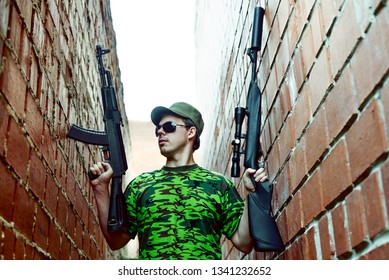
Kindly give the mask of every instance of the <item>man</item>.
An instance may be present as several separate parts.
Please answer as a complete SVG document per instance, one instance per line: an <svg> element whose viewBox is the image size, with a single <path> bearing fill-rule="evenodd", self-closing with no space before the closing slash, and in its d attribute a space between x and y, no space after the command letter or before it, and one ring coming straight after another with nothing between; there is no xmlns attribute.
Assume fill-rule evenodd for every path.
<svg viewBox="0 0 389 280"><path fill-rule="evenodd" d="M156 127L155 131L158 141L160 152L166 159L166 164L159 170L143 173L130 182L125 192L127 212L130 225L130 229L125 232L107 233L107 222L109 203L109 195L108 188L112 175L112 169L108 163L100 162L90 168L91 172L99 177L91 182L97 202L100 224L103 233L111 249L116 250L124 246L137 235L139 239L139 259L221 259L221 253L220 238L222 234L232 241L235 247L246 254L252 251L253 242L249 234L247 205L238 194L232 182L222 175L199 166L195 163L193 155L194 151L199 148L201 135L204 125L201 113L191 105L183 102L178 102L168 108L162 107L156 107L151 113L151 118ZM249 192L255 190L249 176L254 176L255 180L263 182L268 179L265 169L257 170L247 169L243 177L244 185Z"/></svg>

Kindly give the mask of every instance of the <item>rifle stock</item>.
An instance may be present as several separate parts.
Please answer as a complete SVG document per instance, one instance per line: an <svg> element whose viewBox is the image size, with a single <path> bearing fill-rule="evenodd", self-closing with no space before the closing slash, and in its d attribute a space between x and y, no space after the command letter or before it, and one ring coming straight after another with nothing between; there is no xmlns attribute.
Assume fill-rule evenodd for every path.
<svg viewBox="0 0 389 280"><path fill-rule="evenodd" d="M261 93L256 80L256 69L257 53L261 48L262 25L263 23L264 9L260 7L255 8L253 27L252 46L248 51L249 56L252 64L252 75L246 103L246 108L238 107L235 110L235 138L232 143L234 147L233 151L232 166L232 177L240 177L239 162L240 148L242 135L241 132L243 120L246 115L247 119L247 129L243 164L245 168L259 169L259 159L262 154L260 143L261 109ZM247 195L249 218L249 225L250 235L254 241L254 247L256 251L284 251L284 245L276 223L272 214L271 202L273 186L270 182L256 182L252 176L252 181L255 187L255 192Z"/></svg>
<svg viewBox="0 0 389 280"><path fill-rule="evenodd" d="M125 217L126 213L124 193L122 191L122 177L128 168L126 159L124 146L121 129L122 122L120 112L118 108L115 91L112 82L110 71L104 69L102 58L103 55L109 53L110 49L103 49L98 44L96 47L96 54L102 86L101 91L103 103L105 131L97 131L86 129L76 125L72 125L66 137L85 143L102 146L104 152L105 158L111 165L113 172L111 187L110 198L109 213L107 227L108 232L120 231L128 229L128 221ZM97 178L90 171L88 175L91 180Z"/></svg>

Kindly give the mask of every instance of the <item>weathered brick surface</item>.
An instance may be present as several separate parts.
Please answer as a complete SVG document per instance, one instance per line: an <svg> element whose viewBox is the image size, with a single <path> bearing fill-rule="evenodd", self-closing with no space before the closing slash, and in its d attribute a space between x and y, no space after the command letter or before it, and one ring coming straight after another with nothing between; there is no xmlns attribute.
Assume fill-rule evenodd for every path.
<svg viewBox="0 0 389 280"><path fill-rule="evenodd" d="M127 123L123 101L123 90L116 51L116 41L111 16L109 1L47 1L16 0L12 1L0 1L0 175L0 259L102 259L115 257L108 249L98 225L96 202L89 188L86 172L89 162L101 160L98 148L73 141L65 137L71 124L77 124L92 129L103 130L102 107L99 76L95 54L95 46L99 43L112 51L104 60L107 69L111 70L124 122ZM130 149L128 130L124 128L125 145Z"/></svg>
<svg viewBox="0 0 389 280"><path fill-rule="evenodd" d="M313 0L309 1L214 1L198 0L196 33L197 53L197 90L200 100L206 100L201 108L204 113L206 130L202 140L204 152L203 161L207 167L230 176L231 156L231 141L234 129L232 112L235 106L245 106L251 70L246 52L250 44L254 6L260 2L267 2L263 33L262 48L259 56L257 77L262 91L262 143L271 180L277 183L273 193L273 211L286 247L285 253L252 253L241 257L227 241L223 249L224 258L295 259L371 259L387 258L389 219L388 163L389 119L389 36L389 10L387 1L352 1L348 0L326 1ZM238 189L245 198L242 185L237 185Z"/></svg>

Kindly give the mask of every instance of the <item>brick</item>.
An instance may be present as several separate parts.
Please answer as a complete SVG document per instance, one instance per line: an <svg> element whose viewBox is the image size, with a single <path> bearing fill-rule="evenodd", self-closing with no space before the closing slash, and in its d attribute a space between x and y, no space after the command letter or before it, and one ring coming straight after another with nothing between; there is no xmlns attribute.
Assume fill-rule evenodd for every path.
<svg viewBox="0 0 389 280"><path fill-rule="evenodd" d="M269 118L265 125L264 124L264 129L262 132L261 136L265 141L266 142L262 143L263 149L265 149L265 147L270 147L273 142L278 134L278 132L281 127L283 123L283 122L280 105L280 98L276 98L274 106L271 109L269 113Z"/></svg>
<svg viewBox="0 0 389 280"><path fill-rule="evenodd" d="M10 228L5 227L3 231L4 237L4 241L2 251L3 249L2 253L4 260L12 260L14 259L15 245L16 239L14 234Z"/></svg>
<svg viewBox="0 0 389 280"><path fill-rule="evenodd" d="M387 212L387 216L389 216L389 161L387 161L382 165L381 169L382 183L384 190L384 195L386 204Z"/></svg>
<svg viewBox="0 0 389 280"><path fill-rule="evenodd" d="M280 116L282 120L282 122L284 121L288 114L292 109L291 98L290 93L290 89L286 82L282 84L279 95L280 103ZM277 132L279 130L278 128Z"/></svg>
<svg viewBox="0 0 389 280"><path fill-rule="evenodd" d="M25 28L24 30L23 28L21 36L20 50L18 55L18 59L20 64L21 70L23 72L23 76L28 77L30 76L31 64L31 56L32 52L31 48L30 43L28 32ZM33 84L31 80L30 83L33 88Z"/></svg>
<svg viewBox="0 0 389 280"><path fill-rule="evenodd" d="M295 241L291 246L288 251L287 258L285 259L294 260L303 260L304 258L304 250L306 250L305 245L303 241L304 239L304 235L303 237Z"/></svg>
<svg viewBox="0 0 389 280"><path fill-rule="evenodd" d="M55 175L59 182L60 182L60 186L64 187L66 184L66 179L67 165L65 161L64 157L61 151L60 150L57 154L55 171Z"/></svg>
<svg viewBox="0 0 389 280"><path fill-rule="evenodd" d="M75 241L76 233L76 223L77 219L74 212L70 210L69 212L68 210L68 224L66 229L70 237L73 241Z"/></svg>
<svg viewBox="0 0 389 280"><path fill-rule="evenodd" d="M29 75L30 83L31 90L34 97L38 97L39 96L38 91L39 82L39 78L42 74L39 63L38 59L34 53L32 52L30 56L31 60L30 67L30 71Z"/></svg>
<svg viewBox="0 0 389 280"><path fill-rule="evenodd" d="M45 35L45 31L43 23L41 18L37 11L34 12L33 20L33 24L32 29L33 27L32 38L33 42L37 49L38 53L42 51L43 49Z"/></svg>
<svg viewBox="0 0 389 280"><path fill-rule="evenodd" d="M290 71L288 77L286 81L287 87L289 89L290 97L293 104L295 99L297 95L297 93L300 89L304 82L306 78L306 77L303 70L303 62L302 53L301 49L297 49L294 57L293 62L291 66L292 71Z"/></svg>
<svg viewBox="0 0 389 280"><path fill-rule="evenodd" d="M302 188L301 191L301 196L303 216L304 220L303 221L303 225L305 226L312 222L315 217L320 213L325 210L323 203L323 198L321 180L321 176L320 169L313 174Z"/></svg>
<svg viewBox="0 0 389 280"><path fill-rule="evenodd" d="M48 7L49 15L51 15L52 18L56 29L59 30L60 28L60 16L58 10L58 5L57 7L56 3L48 3ZM77 10L80 12L83 10L81 9L82 10Z"/></svg>
<svg viewBox="0 0 389 280"><path fill-rule="evenodd" d="M278 217L276 221L280 234L281 237L284 242L286 242L288 239L288 233L287 218L286 211L282 211Z"/></svg>
<svg viewBox="0 0 389 280"><path fill-rule="evenodd" d="M288 66L290 63L291 54L289 52L289 48L288 44L289 44L288 40L282 40L278 51L275 64L276 66L277 73L277 77L279 77L278 82L278 87L280 87L280 83L287 72Z"/></svg>
<svg viewBox="0 0 389 280"><path fill-rule="evenodd" d="M389 28L389 22L387 12L383 11L376 18L365 37L362 41L351 61L351 68L353 72L358 103L361 104L372 91L376 85L377 85L388 70L389 64L384 62L389 62L389 54L387 50L389 47L389 35L387 31Z"/></svg>
<svg viewBox="0 0 389 280"><path fill-rule="evenodd" d="M279 162L280 158L279 151L279 146L277 141L273 146L272 149L271 153L269 154L268 155L267 161L268 165L267 169L268 175L271 181L274 179L278 171L279 166L281 166L281 163Z"/></svg>
<svg viewBox="0 0 389 280"><path fill-rule="evenodd" d="M332 223L334 231L334 235L335 243L336 253L338 257L343 255L351 250L350 245L349 234L349 230L347 227L347 221L346 219L344 206L343 204L339 204L331 213L332 217Z"/></svg>
<svg viewBox="0 0 389 280"><path fill-rule="evenodd" d="M14 219L15 228L17 229L28 238L31 240L33 235L34 211L35 213L35 202L28 192L22 186L18 185L16 189L15 207L13 221Z"/></svg>
<svg viewBox="0 0 389 280"><path fill-rule="evenodd" d="M17 123L12 119L9 130L7 140L7 149L6 160L12 167L18 175L21 178L25 180L27 173L27 167L29 159L30 148L28 143L25 137Z"/></svg>
<svg viewBox="0 0 389 280"><path fill-rule="evenodd" d="M279 77L277 77L276 67L274 67L270 73L268 81L266 85L266 94L263 99L267 99L265 100L267 104L272 104L274 100L276 92L277 92L278 88L279 81Z"/></svg>
<svg viewBox="0 0 389 280"><path fill-rule="evenodd" d="M333 76L331 68L331 58L327 48L324 48L318 57L316 62L313 67L311 71L308 83L309 85L309 90L311 97L310 96L311 104L311 110L313 113L318 110L318 108L322 101L328 89L333 82Z"/></svg>
<svg viewBox="0 0 389 280"><path fill-rule="evenodd" d="M46 178L45 197L44 199L45 205L51 214L51 215L55 216L58 215L57 210L57 206L58 200L59 190L51 174L47 174L49 175Z"/></svg>
<svg viewBox="0 0 389 280"><path fill-rule="evenodd" d="M384 231L386 227L385 208L383 202L383 195L380 189L379 182L378 173L376 172L370 175L362 184L362 192L367 222L368 230L370 238L374 238L378 234Z"/></svg>
<svg viewBox="0 0 389 280"><path fill-rule="evenodd" d="M347 148L348 148L351 171L353 182L376 160L385 152L388 146L386 139L385 131L383 123L381 111L375 99L364 111L360 117L352 127L351 127L346 136Z"/></svg>
<svg viewBox="0 0 389 280"><path fill-rule="evenodd" d="M37 207L36 220L34 230L34 240L40 248L41 248L46 251L47 250L49 231L50 218L49 217L46 213L41 207Z"/></svg>
<svg viewBox="0 0 389 280"><path fill-rule="evenodd" d="M304 136L306 140L306 150L309 151L306 155L307 159L307 167L309 171L314 165L322 156L325 151L329 148L329 143L328 130L326 116L326 109L324 106L316 115L313 119L313 121L307 129Z"/></svg>
<svg viewBox="0 0 389 280"><path fill-rule="evenodd" d="M350 166L347 157L347 153L346 146L344 141L340 141L334 148L323 162L321 165L321 170L323 190L323 201L325 208L330 204L336 199L348 188L352 185L351 175L350 170Z"/></svg>
<svg viewBox="0 0 389 280"><path fill-rule="evenodd" d="M329 230L329 225L328 218L329 217L325 216L319 220L319 225L318 223L319 228L320 242L322 257L323 260L329 260L333 259L334 253L334 247Z"/></svg>
<svg viewBox="0 0 389 280"><path fill-rule="evenodd" d="M74 260L78 260L80 259L80 255L79 255L77 250L73 245L72 243L70 249L69 259Z"/></svg>
<svg viewBox="0 0 389 280"><path fill-rule="evenodd" d="M59 260L66 260L70 259L70 249L71 245L70 241L67 237L63 236L62 237L61 249L60 251Z"/></svg>
<svg viewBox="0 0 389 280"><path fill-rule="evenodd" d="M22 21L18 12L15 6L12 6L11 11L10 22L8 28L9 28L8 37L9 40L13 50L14 50L16 54L20 52L20 47L21 41L20 43L21 38L22 28Z"/></svg>
<svg viewBox="0 0 389 280"><path fill-rule="evenodd" d="M67 223L69 208L68 204L64 196L60 193L59 192L58 199L57 212L56 217L60 225L63 229L66 229L67 225Z"/></svg>
<svg viewBox="0 0 389 280"><path fill-rule="evenodd" d="M280 133L279 137L280 157L280 162L282 163L285 161L294 145L294 140L295 138L293 128L292 118L288 117L290 118L287 118L286 122L283 128Z"/></svg>
<svg viewBox="0 0 389 280"><path fill-rule="evenodd" d="M55 34L56 32L56 28L54 24L53 20L51 16L47 16L45 21L45 25L44 26L51 41L54 41Z"/></svg>
<svg viewBox="0 0 389 280"><path fill-rule="evenodd" d="M270 12L275 11L277 11L277 16L278 21L280 28L281 34L283 33L285 28L287 28L286 23L287 25L287 20L288 20L291 9L292 3L291 5L290 1L281 1L276 4L278 4L278 11L277 8L277 7L270 7L271 4L269 3L268 5Z"/></svg>
<svg viewBox="0 0 389 280"><path fill-rule="evenodd" d="M385 118L386 124L389 124L389 83L388 80L381 90L381 95L384 111L385 114ZM1 107L1 103L0 105Z"/></svg>
<svg viewBox="0 0 389 280"><path fill-rule="evenodd" d="M42 139L42 145L41 152L48 165L48 169L54 170L55 165L56 149L56 145L55 140L51 135L49 126L46 124L44 124L43 134Z"/></svg>
<svg viewBox="0 0 389 280"><path fill-rule="evenodd" d="M48 80L45 72L41 72L43 73L38 77L37 91L36 94L36 98L38 101L37 107L39 108L42 113L43 113L46 108L46 97L47 99L46 93L48 90Z"/></svg>
<svg viewBox="0 0 389 280"><path fill-rule="evenodd" d="M50 226L48 240L48 250L53 258L54 259L58 259L60 254L61 242L61 233L54 223L50 223Z"/></svg>
<svg viewBox="0 0 389 280"><path fill-rule="evenodd" d="M313 45L315 56L317 56L319 50L324 42L325 34L321 21L321 14L320 16L321 11L320 8L316 7L312 12L312 14L309 28L312 33Z"/></svg>
<svg viewBox="0 0 389 280"><path fill-rule="evenodd" d="M26 89L26 84L22 75L12 56L6 47L3 52L3 56L5 61L3 71L0 76L0 89L4 94L10 105L12 110L15 112L18 117L22 117L24 112L25 99Z"/></svg>
<svg viewBox="0 0 389 280"><path fill-rule="evenodd" d="M370 251L365 255L364 256L365 259L372 260L388 260L389 258L389 244L385 244L381 246Z"/></svg>
<svg viewBox="0 0 389 280"><path fill-rule="evenodd" d="M31 260L33 259L34 249L32 246L27 243L26 242L25 249L25 259L27 260Z"/></svg>
<svg viewBox="0 0 389 280"><path fill-rule="evenodd" d="M311 26L309 26L302 36L301 43L301 44L305 47L301 48L302 52L303 66L304 75L307 76L311 69L315 60L316 56L316 54L314 44L313 33L314 33Z"/></svg>
<svg viewBox="0 0 389 280"><path fill-rule="evenodd" d="M25 243L23 239L21 238L16 238L15 240L15 244L14 259L17 260L23 260L25 257Z"/></svg>
<svg viewBox="0 0 389 280"><path fill-rule="evenodd" d="M34 193L39 199L41 201L45 200L44 199L45 187L46 173L46 169L41 159L37 156L35 152L32 152L31 155L30 161L29 176L28 180L29 186Z"/></svg>
<svg viewBox="0 0 389 280"><path fill-rule="evenodd" d="M323 28L325 35L328 32L338 14L338 8L340 7L337 7L335 2L333 1L321 1L318 7L319 7L320 11L320 18Z"/></svg>
<svg viewBox="0 0 389 280"><path fill-rule="evenodd" d="M356 19L356 12L355 8L354 1L347 1L340 14L338 19L335 24L331 33L329 40L330 51L332 60L332 65L333 73L337 73L343 66L346 61L347 57L351 54L353 49L356 45L358 41L362 34L361 28Z"/></svg>
<svg viewBox="0 0 389 280"><path fill-rule="evenodd" d="M293 127L296 137L299 138L304 129L307 125L312 115L311 111L310 102L310 93L304 88L297 99L294 107L292 113L293 123L294 127Z"/></svg>
<svg viewBox="0 0 389 280"><path fill-rule="evenodd" d="M357 112L357 104L352 85L352 79L350 71L350 67L347 67L337 81L334 86L325 102L326 116L328 124L328 129L330 140L331 141L337 137L344 129L347 129L347 124L350 120L356 116Z"/></svg>
<svg viewBox="0 0 389 280"><path fill-rule="evenodd" d="M66 192L71 202L72 203L74 204L76 200L76 192L75 188L76 185L74 177L73 177L74 175L69 173L69 176L67 177Z"/></svg>
<svg viewBox="0 0 389 280"><path fill-rule="evenodd" d="M88 256L90 256L91 241L91 237L90 235L86 235L86 238L83 239L83 244L82 248L81 248L84 253Z"/></svg>
<svg viewBox="0 0 389 280"><path fill-rule="evenodd" d="M360 189L354 189L346 198L346 203L347 215L350 232L350 236L351 246L354 248L362 243L368 235L367 227L364 210L363 203L363 198Z"/></svg>
<svg viewBox="0 0 389 280"><path fill-rule="evenodd" d="M34 249L33 252L33 260L46 260L47 258L42 252L37 250L38 249Z"/></svg>
<svg viewBox="0 0 389 280"><path fill-rule="evenodd" d="M301 14L303 2L301 3L297 2L298 8L295 8L289 19L290 20L288 26L287 33L288 37L287 37L290 43L290 53L293 53L293 51L296 46L297 42L301 35L303 29L306 22L306 18L302 12Z"/></svg>
<svg viewBox="0 0 389 280"><path fill-rule="evenodd" d="M1 193L0 200L0 216L4 218L5 220L10 221L12 220L13 210L14 206L15 188L16 184L16 180L12 175L10 171L4 164L0 159L0 174L2 174L2 178L0 184Z"/></svg>
<svg viewBox="0 0 389 280"><path fill-rule="evenodd" d="M315 237L316 233L316 229L315 227L312 227L307 231L306 236L306 241L307 245L306 254L304 258L306 260L316 260L317 258L316 244Z"/></svg>
<svg viewBox="0 0 389 280"><path fill-rule="evenodd" d="M37 147L41 147L40 146L42 140L43 126L43 117L37 105L37 101L31 94L27 94L26 96L27 102L26 100L25 122L25 127L27 132L30 136Z"/></svg>
<svg viewBox="0 0 389 280"><path fill-rule="evenodd" d="M290 160L290 167L291 183L289 187L290 188L290 192L293 193L294 191L300 184L305 175L308 173L306 161L306 148L305 142L306 142L304 138L302 138L302 139L297 146Z"/></svg>
<svg viewBox="0 0 389 280"><path fill-rule="evenodd" d="M1 1L0 4L0 9L2 13L2 15L0 18L0 38L6 38L9 24L9 16L11 8L10 3L11 2L5 1ZM2 44L2 40L0 40L0 45ZM1 47L0 49L1 51Z"/></svg>
<svg viewBox="0 0 389 280"><path fill-rule="evenodd" d="M273 63L275 58L277 49L280 42L279 38L281 37L281 36L278 24L275 24L271 27L275 28L269 34L269 40L268 45L269 47L268 52L270 66Z"/></svg>
<svg viewBox="0 0 389 280"><path fill-rule="evenodd" d="M23 21L26 25L28 30L31 32L31 19L33 4L31 1L25 0L17 0L16 2L21 14L21 16L23 19Z"/></svg>
<svg viewBox="0 0 389 280"><path fill-rule="evenodd" d="M298 191L294 197L293 196L286 209L286 221L288 228L288 236L287 240L291 240L303 226L302 223L303 220L301 208L301 193L299 192Z"/></svg>
<svg viewBox="0 0 389 280"><path fill-rule="evenodd" d="M76 223L76 236L75 241L76 245L78 248L82 248L83 243L84 233L82 224L78 221Z"/></svg>
<svg viewBox="0 0 389 280"><path fill-rule="evenodd" d="M4 151L6 136L7 136L8 126L9 117L7 108L2 99L0 95L0 155L4 155Z"/></svg>
<svg viewBox="0 0 389 280"><path fill-rule="evenodd" d="M290 185L289 180L290 176L289 175L289 165L286 165L282 171L278 176L276 179L276 183L273 182L274 187L273 190L272 198L273 202L273 209L275 210L280 208L285 202L288 199L289 195L289 190L288 186Z"/></svg>

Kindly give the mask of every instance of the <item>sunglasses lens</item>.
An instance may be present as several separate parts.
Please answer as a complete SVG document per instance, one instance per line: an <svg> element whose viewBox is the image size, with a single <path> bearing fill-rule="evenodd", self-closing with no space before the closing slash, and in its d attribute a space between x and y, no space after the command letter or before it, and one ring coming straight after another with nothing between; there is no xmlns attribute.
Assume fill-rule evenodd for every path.
<svg viewBox="0 0 389 280"><path fill-rule="evenodd" d="M160 128L163 128L164 132L169 133L171 133L175 131L176 130L176 126L177 126L174 122L168 121L170 122L167 122L162 125L160 125L156 126L155 131L156 136L158 137L158 132Z"/></svg>
<svg viewBox="0 0 389 280"><path fill-rule="evenodd" d="M172 122L167 122L162 125L164 126L162 126L164 131L168 133L171 133L175 131L176 129L176 124Z"/></svg>

